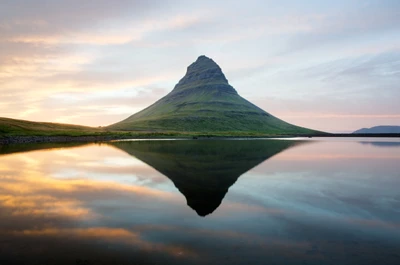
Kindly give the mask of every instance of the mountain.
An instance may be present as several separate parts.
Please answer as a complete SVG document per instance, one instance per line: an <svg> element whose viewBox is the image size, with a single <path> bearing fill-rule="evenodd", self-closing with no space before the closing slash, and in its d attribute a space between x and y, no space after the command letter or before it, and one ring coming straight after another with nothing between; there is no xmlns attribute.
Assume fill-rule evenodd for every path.
<svg viewBox="0 0 400 265"><path fill-rule="evenodd" d="M250 140L246 141L242 140L201 140L197 141L177 140L166 140L164 141L124 141L110 142L108 144L118 148L139 159L155 169L170 179L176 187L185 197L187 201L187 205L197 212L198 216L205 216L212 213L218 208L229 189L238 179L243 174L267 159L286 149L303 143L299 141L277 140Z"/></svg>
<svg viewBox="0 0 400 265"><path fill-rule="evenodd" d="M368 134L391 133L395 133L399 134L400 132L400 126L374 126L376 127L367 128L363 128L353 132L353 134Z"/></svg>
<svg viewBox="0 0 400 265"><path fill-rule="evenodd" d="M145 109L131 116L124 120L109 126L108 128L114 130L170 131L189 132L217 132L229 134L310 134L316 133L316 131L296 126L283 121L275 117L241 97L233 87L228 82L220 67L211 59L205 56L200 56L197 60L188 67L186 74L179 82L170 93Z"/></svg>

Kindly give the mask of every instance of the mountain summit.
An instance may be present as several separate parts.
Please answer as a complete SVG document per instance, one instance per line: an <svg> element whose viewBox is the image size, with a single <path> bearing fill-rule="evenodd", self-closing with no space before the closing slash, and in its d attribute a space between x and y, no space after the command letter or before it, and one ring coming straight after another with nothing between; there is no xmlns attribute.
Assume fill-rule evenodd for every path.
<svg viewBox="0 0 400 265"><path fill-rule="evenodd" d="M186 75L181 79L172 92L175 93L188 89L200 86L209 85L218 86L219 89L224 89L233 93L237 93L234 88L229 85L228 81L222 71L220 67L211 59L203 55L190 65L187 69Z"/></svg>
<svg viewBox="0 0 400 265"><path fill-rule="evenodd" d="M289 124L273 116L241 97L229 83L218 64L206 56L202 55L187 68L187 72L170 93L145 109L133 115L122 121L109 126L110 129L118 130L189 132L204 132L211 133L215 132L229 134L311 134L315 131Z"/></svg>

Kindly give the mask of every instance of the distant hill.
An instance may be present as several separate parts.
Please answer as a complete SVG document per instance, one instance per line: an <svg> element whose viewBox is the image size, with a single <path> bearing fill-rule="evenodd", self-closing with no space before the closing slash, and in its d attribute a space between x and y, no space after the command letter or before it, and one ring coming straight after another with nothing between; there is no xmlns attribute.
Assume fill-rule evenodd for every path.
<svg viewBox="0 0 400 265"><path fill-rule="evenodd" d="M45 122L37 122L22 120L15 119L5 118L0 117L0 136L28 135L78 135L91 134L102 131L99 129L85 126L65 124Z"/></svg>
<svg viewBox="0 0 400 265"><path fill-rule="evenodd" d="M317 131L296 126L283 121L261 109L240 96L237 92L228 82L220 67L211 59L205 56L201 56L188 67L185 75L169 94L159 100L152 105L120 122L110 125L108 129L115 130L158 131L197 132L213 133L217 132L235 135L240 134L313 134Z"/></svg>
<svg viewBox="0 0 400 265"><path fill-rule="evenodd" d="M400 133L400 126L374 126L376 127L367 128L363 128L353 132L353 134L370 134L389 133Z"/></svg>

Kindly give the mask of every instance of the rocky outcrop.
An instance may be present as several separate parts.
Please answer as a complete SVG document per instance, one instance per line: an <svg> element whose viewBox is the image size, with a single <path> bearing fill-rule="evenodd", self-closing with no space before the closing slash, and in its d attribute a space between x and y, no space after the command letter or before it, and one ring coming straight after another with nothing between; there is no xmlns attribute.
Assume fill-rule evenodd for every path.
<svg viewBox="0 0 400 265"><path fill-rule="evenodd" d="M236 90L231 86L229 85L228 81L222 71L220 67L211 59L203 55L202 55L193 63L188 67L185 75L178 83L174 88L172 93L176 93L181 92L186 89L189 89L199 87L205 87L209 89L218 89L227 90L227 92L233 93L237 94Z"/></svg>

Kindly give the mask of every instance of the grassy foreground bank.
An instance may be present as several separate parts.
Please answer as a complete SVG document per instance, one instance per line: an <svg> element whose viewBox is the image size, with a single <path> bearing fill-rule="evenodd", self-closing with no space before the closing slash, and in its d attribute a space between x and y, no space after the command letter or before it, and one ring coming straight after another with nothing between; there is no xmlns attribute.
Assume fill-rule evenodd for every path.
<svg viewBox="0 0 400 265"><path fill-rule="evenodd" d="M268 134L262 134L258 132L239 132L235 131L229 132L187 132L165 131L115 131L105 127L91 127L76 125L54 123L42 122L36 122L4 118L0 118L0 145L11 144L40 143L92 142L113 140L120 139L152 139L175 138L187 139L229 138L264 138L287 137L400 137L400 134L333 134L318 132L311 134L276 134L272 133Z"/></svg>
<svg viewBox="0 0 400 265"><path fill-rule="evenodd" d="M188 132L166 131L120 131L112 130L106 127L91 127L76 125L42 122L36 122L4 118L0 118L0 144L20 144L38 142L44 143L59 142L84 142L105 141L119 139L128 139L171 138L196 138L233 137L250 138L273 137L311 136L317 135L302 135L282 134L278 135L273 133L269 134L265 133L255 132L230 131L224 132Z"/></svg>

